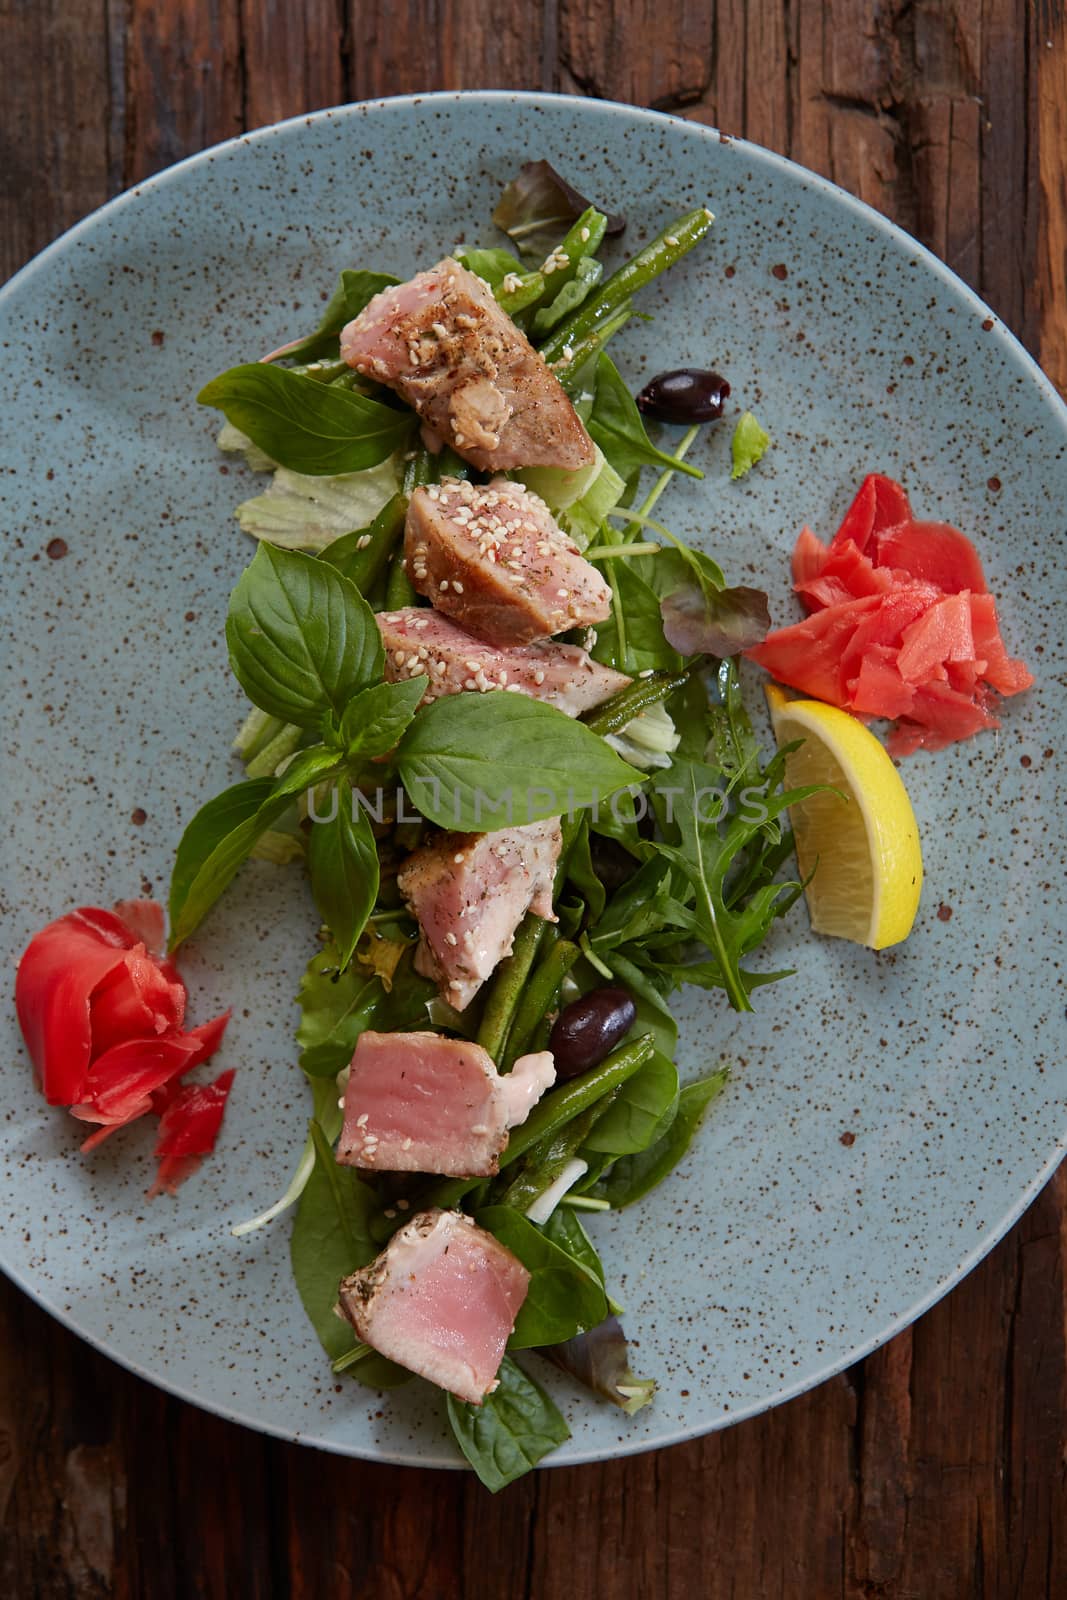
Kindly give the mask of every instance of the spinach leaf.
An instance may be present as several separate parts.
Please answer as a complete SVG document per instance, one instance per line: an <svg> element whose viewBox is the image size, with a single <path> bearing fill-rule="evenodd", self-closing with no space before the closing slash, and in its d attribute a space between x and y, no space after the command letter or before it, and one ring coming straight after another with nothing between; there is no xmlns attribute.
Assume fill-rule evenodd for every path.
<svg viewBox="0 0 1067 1600"><path fill-rule="evenodd" d="M333 476L357 472L377 465L406 444L414 423L413 413L376 402L357 393L258 361L234 367L208 383L198 394L199 403L217 408L278 465L309 476Z"/></svg>
<svg viewBox="0 0 1067 1600"><path fill-rule="evenodd" d="M308 858L312 893L319 913L332 935L342 968L348 966L377 898L379 886L379 859L376 843L366 811L355 805L350 782L343 780L337 785L337 803L331 820L314 822L309 839Z"/></svg>
<svg viewBox="0 0 1067 1600"><path fill-rule="evenodd" d="M589 1192L609 1202L613 1209L622 1209L642 1198L667 1177L686 1154L708 1104L720 1093L727 1079L728 1069L723 1069L683 1087L680 1091L676 1115L665 1134L645 1150L620 1158Z"/></svg>
<svg viewBox="0 0 1067 1600"><path fill-rule="evenodd" d="M476 1221L512 1252L531 1274L527 1295L507 1345L512 1350L558 1343L596 1325L608 1312L602 1281L542 1233L520 1212L507 1204L484 1207L476 1213Z"/></svg>
<svg viewBox="0 0 1067 1600"><path fill-rule="evenodd" d="M321 745L297 752L281 777L273 781L255 780L235 786L204 806L189 823L178 846L170 893L171 929L169 947L173 951L192 932L232 880L258 840L309 785L340 772L342 764L336 753ZM255 811L251 810L252 783L269 785Z"/></svg>
<svg viewBox="0 0 1067 1600"><path fill-rule="evenodd" d="M315 728L328 711L340 716L354 693L381 676L385 656L373 613L354 585L326 562L308 555L261 545L231 595L226 633L232 669L253 703L284 721Z"/></svg>
<svg viewBox="0 0 1067 1600"><path fill-rule="evenodd" d="M637 1006L636 1033L652 1033L656 1049L672 1060L677 1043L677 1025L671 1012L651 975L620 950L610 952L607 962L616 980L628 989Z"/></svg>
<svg viewBox="0 0 1067 1600"><path fill-rule="evenodd" d="M570 1374L594 1393L610 1401L631 1416L653 1399L656 1388L655 1380L636 1377L631 1370L628 1345L621 1324L613 1314L596 1328L565 1343L545 1349L544 1355L562 1370Z"/></svg>
<svg viewBox="0 0 1067 1600"><path fill-rule="evenodd" d="M350 759L357 756L371 758L390 752L412 719L429 682L425 675L395 683L380 683L359 692L346 706L336 729L336 741Z"/></svg>
<svg viewBox="0 0 1067 1600"><path fill-rule="evenodd" d="M621 760L598 735L554 707L517 694L497 691L442 697L419 711L400 741L396 758L402 781L413 802L428 819L444 827L478 832L533 821L593 805L626 785L641 782L643 775Z"/></svg>
<svg viewBox="0 0 1067 1600"><path fill-rule="evenodd" d="M386 288L397 284L399 280L390 275L359 270L346 269L341 272L337 285L315 332L282 347L275 355L306 362L337 354L338 336L344 326L361 312L373 297Z"/></svg>
<svg viewBox="0 0 1067 1600"><path fill-rule="evenodd" d="M615 598L612 613L607 620L597 625L597 641L591 652L594 658L602 663L633 674L649 670L677 671L682 664L678 651L667 641L658 595L625 558L605 563L605 576L611 584ZM658 555L651 565L660 561Z"/></svg>
<svg viewBox="0 0 1067 1600"><path fill-rule="evenodd" d="M519 260L508 251L496 248L484 249L473 248L456 253L455 259L468 270L481 278L495 291L509 274L524 275L525 269Z"/></svg>
<svg viewBox="0 0 1067 1600"><path fill-rule="evenodd" d="M566 1421L545 1391L506 1355L499 1371L497 1388L477 1407L447 1395L447 1415L456 1443L482 1482L494 1494L533 1468L542 1458L571 1436Z"/></svg>
<svg viewBox="0 0 1067 1600"><path fill-rule="evenodd" d="M595 925L603 912L606 899L605 889L596 873L591 857L589 819L586 814L579 821L575 835L566 859L566 877L582 897L589 922Z"/></svg>
<svg viewBox="0 0 1067 1600"><path fill-rule="evenodd" d="M612 1105L594 1125L582 1148L608 1154L625 1155L645 1150L665 1134L677 1112L679 1101L678 1074L673 1062L658 1049L643 1067L622 1086Z"/></svg>
<svg viewBox="0 0 1067 1600"><path fill-rule="evenodd" d="M346 1354L356 1341L352 1327L334 1314L340 1282L348 1274L373 1260L379 1250L370 1233L370 1221L376 1209L375 1195L352 1168L339 1166L323 1127L312 1118L310 1130L316 1161L301 1195L290 1239L290 1256L294 1279L306 1312L331 1362ZM413 1374L374 1353L349 1369L351 1375L370 1387L387 1388L409 1381Z"/></svg>
<svg viewBox="0 0 1067 1600"><path fill-rule="evenodd" d="M605 1272L599 1256L574 1210L565 1206L557 1206L548 1219L542 1226L543 1235L574 1259L586 1271L605 1284Z"/></svg>
<svg viewBox="0 0 1067 1600"><path fill-rule="evenodd" d="M616 471L625 479L645 465L668 467L699 479L705 476L699 469L658 449L651 443L635 401L609 357L602 353L597 363L594 402L587 426L590 434Z"/></svg>
<svg viewBox="0 0 1067 1600"><path fill-rule="evenodd" d="M384 1031L403 1031L426 1024L426 1004L436 993L435 984L414 972L412 950L406 953L392 973L390 991L386 991L380 977L355 963L342 970L340 952L332 942L311 958L302 978L297 998L302 1015L295 1038L301 1051L299 1065L309 1076L332 1078L349 1063L361 1032L373 1025Z"/></svg>

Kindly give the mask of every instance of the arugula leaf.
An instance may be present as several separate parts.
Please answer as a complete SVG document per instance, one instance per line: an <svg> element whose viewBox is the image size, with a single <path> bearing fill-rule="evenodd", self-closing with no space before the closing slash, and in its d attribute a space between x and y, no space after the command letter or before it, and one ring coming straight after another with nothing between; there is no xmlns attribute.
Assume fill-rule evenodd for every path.
<svg viewBox="0 0 1067 1600"><path fill-rule="evenodd" d="M327 732L327 742L336 742L350 759L357 756L369 758L386 754L393 749L414 715L428 684L426 675L393 683L380 683L359 692L346 706L339 722Z"/></svg>
<svg viewBox="0 0 1067 1600"><path fill-rule="evenodd" d="M684 1087L680 1091L677 1112L666 1133L646 1150L620 1158L589 1192L599 1198L608 1200L613 1209L621 1209L638 1201L665 1179L686 1154L708 1105L721 1091L728 1077L728 1069L724 1068Z"/></svg>
<svg viewBox="0 0 1067 1600"><path fill-rule="evenodd" d="M683 460L659 450L651 443L635 401L613 363L606 354L601 354L597 363L594 404L588 421L588 431L618 473L625 479L645 465L664 466L702 480L704 473Z"/></svg>
<svg viewBox="0 0 1067 1600"><path fill-rule="evenodd" d="M531 1273L528 1291L507 1344L509 1349L524 1349L560 1342L596 1325L608 1312L602 1282L541 1232L521 1212L506 1204L479 1209L474 1219L512 1252Z"/></svg>
<svg viewBox="0 0 1067 1600"><path fill-rule="evenodd" d="M342 764L335 753L320 745L298 752L277 780L253 780L234 786L202 807L184 831L176 856L169 897L171 933L168 948L173 951L188 937L233 879L259 837L284 813L294 799L312 784L340 771ZM254 811L251 804L254 793L261 797Z"/></svg>
<svg viewBox="0 0 1067 1600"><path fill-rule="evenodd" d="M486 1488L495 1493L532 1469L546 1455L571 1436L565 1420L547 1393L506 1354L499 1371L497 1388L478 1407L446 1395L448 1421L457 1445Z"/></svg>
<svg viewBox="0 0 1067 1600"><path fill-rule="evenodd" d="M277 464L304 475L331 476L358 472L377 465L406 444L414 424L414 414L380 403L343 388L323 384L305 376L261 362L236 366L208 383L198 394L198 403L217 408Z"/></svg>
<svg viewBox="0 0 1067 1600"><path fill-rule="evenodd" d="M354 693L382 675L384 656L380 635L372 612L354 585L329 564L312 556L261 545L232 593L225 632L233 671L254 704L287 722L316 728L327 711L340 716Z"/></svg>
<svg viewBox="0 0 1067 1600"><path fill-rule="evenodd" d="M770 437L760 425L751 411L746 410L736 424L731 443L732 464L731 479L735 480L745 475L754 465L760 461L771 443Z"/></svg>
<svg viewBox="0 0 1067 1600"><path fill-rule="evenodd" d="M283 346L270 359L282 356L308 362L337 352L338 336L344 326L362 311L373 297L386 288L397 284L400 280L388 274L349 269L341 271L337 285L315 332Z"/></svg>
<svg viewBox="0 0 1067 1600"><path fill-rule="evenodd" d="M678 1074L673 1062L658 1049L639 1071L623 1085L610 1108L595 1123L582 1148L608 1154L622 1155L642 1151L662 1137L675 1116L679 1101Z"/></svg>
<svg viewBox="0 0 1067 1600"><path fill-rule="evenodd" d="M684 655L707 654L721 658L735 655L762 642L771 627L767 596L763 591L745 586L716 590L694 584L681 589L664 598L661 607L664 635L671 644Z"/></svg>
<svg viewBox="0 0 1067 1600"><path fill-rule="evenodd" d="M592 204L570 184L546 160L525 163L504 190L492 215L493 222L513 239L523 253L542 255L560 230L578 219ZM620 214L607 214L605 232L610 236L622 234L627 220Z"/></svg>
<svg viewBox="0 0 1067 1600"><path fill-rule="evenodd" d="M337 805L330 821L315 821L310 834L308 857L312 893L320 915L330 931L338 951L342 968L348 966L377 898L379 885L379 861L376 843L366 811L354 804L351 786L347 780L338 782Z"/></svg>
<svg viewBox="0 0 1067 1600"><path fill-rule="evenodd" d="M303 975L297 997L302 1016L296 1034L301 1069L311 1076L332 1078L349 1063L361 1032L375 1024L383 1031L401 1031L426 1024L426 1004L436 993L436 986L413 971L413 949L407 952L393 971L388 992L378 974L368 974L364 967L354 964L341 971L341 953L331 941L312 957Z"/></svg>
<svg viewBox="0 0 1067 1600"><path fill-rule="evenodd" d="M629 1415L634 1414L653 1399L657 1386L655 1380L635 1377L630 1367L628 1343L618 1318L612 1315L594 1329L569 1341L545 1350L544 1355L562 1370L574 1377L594 1393L609 1400Z"/></svg>
<svg viewBox="0 0 1067 1600"><path fill-rule="evenodd" d="M413 802L428 819L445 828L479 832L524 823L587 807L644 776L620 759L598 735L554 707L517 694L495 691L484 694L464 694L440 698L418 712L399 743L396 759L403 784Z"/></svg>
<svg viewBox="0 0 1067 1600"><path fill-rule="evenodd" d="M374 1194L352 1168L339 1166L323 1127L312 1118L309 1127L317 1159L301 1195L290 1239L290 1257L294 1278L303 1306L327 1355L335 1361L351 1349L355 1338L352 1328L334 1314L341 1279L373 1260L379 1251L370 1231L370 1223L377 1206ZM373 1387L391 1387L410 1380L412 1374L375 1353L348 1370L362 1382Z"/></svg>

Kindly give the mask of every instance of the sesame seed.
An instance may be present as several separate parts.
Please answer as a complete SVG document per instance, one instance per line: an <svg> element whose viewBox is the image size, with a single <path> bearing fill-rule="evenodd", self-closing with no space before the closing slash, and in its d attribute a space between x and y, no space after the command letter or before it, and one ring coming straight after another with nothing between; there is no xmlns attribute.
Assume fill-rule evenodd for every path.
<svg viewBox="0 0 1067 1600"><path fill-rule="evenodd" d="M441 579L439 585L439 590L442 592L447 591L449 587L449 581L446 579Z"/></svg>
<svg viewBox="0 0 1067 1600"><path fill-rule="evenodd" d="M542 685L545 679L545 674L543 670L537 669L534 674L534 683L538 685Z"/></svg>
<svg viewBox="0 0 1067 1600"><path fill-rule="evenodd" d="M463 852L457 852L453 857L454 864L460 864L465 860L465 856Z"/></svg>
<svg viewBox="0 0 1067 1600"><path fill-rule="evenodd" d="M463 594L464 590L463 585L459 580L453 580L453 591L458 594Z"/></svg>
<svg viewBox="0 0 1067 1600"><path fill-rule="evenodd" d="M356 549L365 549L372 542L370 533L364 533L356 540Z"/></svg>
<svg viewBox="0 0 1067 1600"><path fill-rule="evenodd" d="M668 246L677 247L679 242L676 236L670 235L665 235L665 242Z"/></svg>
<svg viewBox="0 0 1067 1600"><path fill-rule="evenodd" d="M580 238L583 243L588 241L590 237L590 229L587 227L583 227L580 231Z"/></svg>
<svg viewBox="0 0 1067 1600"><path fill-rule="evenodd" d="M410 1207L410 1203L407 1199L401 1198L397 1200L397 1208L402 1211L407 1211Z"/></svg>
<svg viewBox="0 0 1067 1600"><path fill-rule="evenodd" d="M413 1141L411 1137L404 1138L402 1145L402 1149L406 1151L412 1147Z"/></svg>
<svg viewBox="0 0 1067 1600"><path fill-rule="evenodd" d="M453 932L449 931L445 933L445 942L454 948L458 943L457 936Z"/></svg>
<svg viewBox="0 0 1067 1600"><path fill-rule="evenodd" d="M368 1114L363 1112L357 1119L357 1126L361 1128L367 1127L368 1119Z"/></svg>

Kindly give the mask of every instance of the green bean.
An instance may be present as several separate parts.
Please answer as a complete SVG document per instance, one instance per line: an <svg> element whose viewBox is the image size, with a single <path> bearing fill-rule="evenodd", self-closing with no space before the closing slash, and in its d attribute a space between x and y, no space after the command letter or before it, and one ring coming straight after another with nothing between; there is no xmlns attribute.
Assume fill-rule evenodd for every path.
<svg viewBox="0 0 1067 1600"><path fill-rule="evenodd" d="M584 257L595 255L603 240L607 225L607 216L590 206L578 218L561 241L553 248L541 269L551 298L576 275L579 263Z"/></svg>
<svg viewBox="0 0 1067 1600"><path fill-rule="evenodd" d="M566 346L575 347L578 341L593 331L625 301L684 256L705 234L713 219L711 212L702 207L677 220L607 279L593 295L554 332L541 348L545 361L556 361L562 354Z"/></svg>
<svg viewBox="0 0 1067 1600"><path fill-rule="evenodd" d="M637 679L582 720L593 732L603 735L618 732L639 714L668 697L687 682L689 677L700 665L699 661L679 672L655 672Z"/></svg>
<svg viewBox="0 0 1067 1600"><path fill-rule="evenodd" d="M404 526L407 504L406 495L396 494L380 511L368 527L343 536L324 550L322 558L352 581L365 597L369 597L388 564Z"/></svg>
<svg viewBox="0 0 1067 1600"><path fill-rule="evenodd" d="M622 328L634 313L632 303L627 301L593 332L580 339L572 346L565 346L560 359L553 364L554 373L566 393L572 396L581 388L582 374L591 361L600 354L610 338Z"/></svg>
<svg viewBox="0 0 1067 1600"><path fill-rule="evenodd" d="M578 946L567 940L558 940L542 958L532 973L515 1010L500 1064L500 1071L508 1071L519 1056L524 1053L538 1024L549 1009L563 979L581 955Z"/></svg>
<svg viewBox="0 0 1067 1600"><path fill-rule="evenodd" d="M524 1212L550 1187L585 1142L593 1126L616 1099L620 1091L617 1087L555 1134L539 1142L528 1151L519 1171L500 1197L498 1203L510 1205Z"/></svg>
<svg viewBox="0 0 1067 1600"><path fill-rule="evenodd" d="M397 551L392 558L385 594L385 610L394 611L413 605L418 601L418 595L408 577L402 552Z"/></svg>
<svg viewBox="0 0 1067 1600"><path fill-rule="evenodd" d="M515 934L511 955L498 967L491 984L476 1039L496 1063L500 1060L519 998L535 961L546 926L544 920L529 911Z"/></svg>
<svg viewBox="0 0 1067 1600"><path fill-rule="evenodd" d="M251 758L246 761L246 771L249 778L273 777L279 764L299 748L303 735L303 730L298 726L291 724L282 724L280 731Z"/></svg>
<svg viewBox="0 0 1067 1600"><path fill-rule="evenodd" d="M436 480L435 461L430 452L423 447L415 450L405 462L402 480L402 493L408 497L415 488L432 483Z"/></svg>
<svg viewBox="0 0 1067 1600"><path fill-rule="evenodd" d="M506 292L501 284L494 292L497 302L508 315L514 317L520 312L530 306L540 302L545 292L545 280L540 270L520 275L518 286Z"/></svg>

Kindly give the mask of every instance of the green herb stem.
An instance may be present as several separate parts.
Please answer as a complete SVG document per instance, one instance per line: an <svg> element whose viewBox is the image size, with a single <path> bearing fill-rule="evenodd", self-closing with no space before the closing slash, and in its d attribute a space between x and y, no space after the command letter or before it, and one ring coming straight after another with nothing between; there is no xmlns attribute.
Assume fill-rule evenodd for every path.
<svg viewBox="0 0 1067 1600"><path fill-rule="evenodd" d="M620 557L629 559L636 556L653 555L660 553L662 546L657 543L618 543L620 544L602 546L585 551L587 561L596 562Z"/></svg>
<svg viewBox="0 0 1067 1600"><path fill-rule="evenodd" d="M346 1371L369 1355L373 1353L373 1347L365 1343L360 1342L332 1363L332 1371L339 1374Z"/></svg>
<svg viewBox="0 0 1067 1600"><path fill-rule="evenodd" d="M282 719L273 716L257 707L253 706L239 730L232 747L235 754L244 761L249 761L273 738L286 726Z"/></svg>

